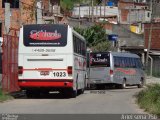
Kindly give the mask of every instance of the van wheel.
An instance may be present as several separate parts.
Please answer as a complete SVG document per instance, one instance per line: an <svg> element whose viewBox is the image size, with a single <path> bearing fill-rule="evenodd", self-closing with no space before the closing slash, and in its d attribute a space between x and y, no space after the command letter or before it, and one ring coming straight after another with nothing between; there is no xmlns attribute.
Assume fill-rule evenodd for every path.
<svg viewBox="0 0 160 120"><path fill-rule="evenodd" d="M124 79L121 85L121 89L125 89L126 87L126 80Z"/></svg>
<svg viewBox="0 0 160 120"><path fill-rule="evenodd" d="M139 87L137 88L143 88L144 84L144 80L142 78L137 86Z"/></svg>

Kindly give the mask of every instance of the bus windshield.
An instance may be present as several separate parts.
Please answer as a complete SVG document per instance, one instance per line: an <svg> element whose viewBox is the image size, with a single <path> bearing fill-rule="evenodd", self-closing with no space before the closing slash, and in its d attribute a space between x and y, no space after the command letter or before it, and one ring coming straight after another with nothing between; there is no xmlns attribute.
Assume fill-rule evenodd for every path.
<svg viewBox="0 0 160 120"><path fill-rule="evenodd" d="M23 40L25 46L28 47L50 47L48 46L52 47L54 46L55 47L61 47L66 46L67 42L67 25L24 25L23 28L23 38L24 42Z"/></svg>
<svg viewBox="0 0 160 120"><path fill-rule="evenodd" d="M91 53L90 56L90 66L102 66L107 67L105 66L110 67L110 58L109 53Z"/></svg>

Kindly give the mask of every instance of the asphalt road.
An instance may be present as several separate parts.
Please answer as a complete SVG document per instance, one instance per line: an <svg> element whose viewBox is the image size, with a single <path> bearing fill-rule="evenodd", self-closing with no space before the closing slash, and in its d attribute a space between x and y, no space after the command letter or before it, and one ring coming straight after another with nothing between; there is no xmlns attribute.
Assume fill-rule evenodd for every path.
<svg viewBox="0 0 160 120"><path fill-rule="evenodd" d="M135 100L134 95L141 90L136 87L130 87L127 89L118 89L96 90L89 90L85 91L85 93L80 95L75 98L64 98L58 94L52 94L48 96L44 96L43 98L35 99L29 99L25 97L18 98L0 103L0 113L4 113L31 114L111 114L118 114L141 113L139 114L144 113L143 110L139 109L139 107L135 104Z"/></svg>

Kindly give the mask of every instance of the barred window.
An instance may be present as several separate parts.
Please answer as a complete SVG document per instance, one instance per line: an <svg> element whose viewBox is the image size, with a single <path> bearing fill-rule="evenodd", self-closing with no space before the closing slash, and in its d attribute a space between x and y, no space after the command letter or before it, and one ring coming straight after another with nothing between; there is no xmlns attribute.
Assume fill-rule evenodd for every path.
<svg viewBox="0 0 160 120"><path fill-rule="evenodd" d="M5 3L10 3L10 8L19 8L19 0L2 0L2 8L5 8Z"/></svg>

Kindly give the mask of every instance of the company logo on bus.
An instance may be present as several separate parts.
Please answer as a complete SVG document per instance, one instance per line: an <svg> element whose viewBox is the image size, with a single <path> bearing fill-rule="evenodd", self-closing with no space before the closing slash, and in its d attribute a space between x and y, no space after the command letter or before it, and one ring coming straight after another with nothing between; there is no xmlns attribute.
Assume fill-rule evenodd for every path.
<svg viewBox="0 0 160 120"><path fill-rule="evenodd" d="M61 38L61 34L56 31L58 30L56 30L53 32L48 32L45 30L36 31L38 30L32 30L30 33L30 38L34 40L56 40L60 38Z"/></svg>

